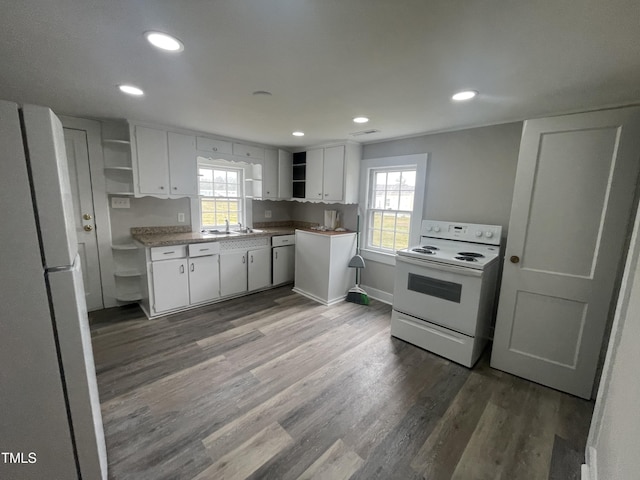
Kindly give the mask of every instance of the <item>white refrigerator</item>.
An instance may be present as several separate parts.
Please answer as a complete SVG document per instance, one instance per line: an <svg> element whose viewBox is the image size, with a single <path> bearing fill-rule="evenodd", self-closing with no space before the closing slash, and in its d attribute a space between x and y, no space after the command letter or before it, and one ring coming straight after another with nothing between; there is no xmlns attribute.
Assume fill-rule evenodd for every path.
<svg viewBox="0 0 640 480"><path fill-rule="evenodd" d="M57 117L47 108L0 101L0 263L0 453L0 478L41 479L107 479L107 458L83 284L78 251L62 125Z"/></svg>

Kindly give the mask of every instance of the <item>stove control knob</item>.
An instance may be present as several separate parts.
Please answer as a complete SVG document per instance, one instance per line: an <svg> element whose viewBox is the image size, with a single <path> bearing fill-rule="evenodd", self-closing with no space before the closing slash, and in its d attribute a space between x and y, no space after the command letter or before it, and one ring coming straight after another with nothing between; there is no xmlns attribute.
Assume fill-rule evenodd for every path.
<svg viewBox="0 0 640 480"><path fill-rule="evenodd" d="M487 238L491 238L493 237L493 233L491 231L487 231L486 233L485 231L485 235Z"/></svg>
<svg viewBox="0 0 640 480"><path fill-rule="evenodd" d="M432 225L431 227L430 225L426 227L427 232L428 231L432 231Z"/></svg>
<svg viewBox="0 0 640 480"><path fill-rule="evenodd" d="M483 233L481 232L483 231L476 231L475 234L476 237L481 237Z"/></svg>
<svg viewBox="0 0 640 480"><path fill-rule="evenodd" d="M440 232L440 228L439 226L435 226L434 229L435 232Z"/></svg>

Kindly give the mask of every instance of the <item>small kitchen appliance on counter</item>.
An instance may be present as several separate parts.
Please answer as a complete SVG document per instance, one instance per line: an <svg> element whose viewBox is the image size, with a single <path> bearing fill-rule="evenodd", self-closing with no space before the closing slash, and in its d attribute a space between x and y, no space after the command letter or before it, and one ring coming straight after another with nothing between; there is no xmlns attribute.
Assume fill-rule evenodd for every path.
<svg viewBox="0 0 640 480"><path fill-rule="evenodd" d="M495 301L495 296L498 277L502 226L423 220L420 244L398 251L396 257L396 273L391 328L391 335L471 368L480 356L488 340Z"/></svg>

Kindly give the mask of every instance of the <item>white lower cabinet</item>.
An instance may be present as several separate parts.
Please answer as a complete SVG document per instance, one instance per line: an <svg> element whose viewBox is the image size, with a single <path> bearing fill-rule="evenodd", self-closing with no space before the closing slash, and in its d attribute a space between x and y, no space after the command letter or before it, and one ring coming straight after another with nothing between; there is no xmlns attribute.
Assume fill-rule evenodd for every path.
<svg viewBox="0 0 640 480"><path fill-rule="evenodd" d="M271 260L270 249L265 248L248 251L248 271L247 275L248 279L248 290L251 291L260 289L271 285Z"/></svg>
<svg viewBox="0 0 640 480"><path fill-rule="evenodd" d="M247 291L247 251L239 252L225 252L220 254L220 274L221 296L233 295Z"/></svg>
<svg viewBox="0 0 640 480"><path fill-rule="evenodd" d="M220 297L220 280L218 258L219 245L215 243L200 243L202 244L151 248L148 256L151 281L149 288L150 311L153 315L187 307L191 305L214 300Z"/></svg>
<svg viewBox="0 0 640 480"><path fill-rule="evenodd" d="M237 294L248 291L257 290L271 285L271 257L269 248L260 248L255 250L228 252L223 252L220 256L220 274L221 296L225 296Z"/></svg>
<svg viewBox="0 0 640 480"><path fill-rule="evenodd" d="M194 304L213 300L220 297L220 288L218 255L205 256L193 258L189 258L189 285L190 303Z"/></svg>
<svg viewBox="0 0 640 480"><path fill-rule="evenodd" d="M187 270L187 258L175 259L152 262L153 295L153 310L158 313L183 307L189 304L189 280Z"/></svg>
<svg viewBox="0 0 640 480"><path fill-rule="evenodd" d="M273 269L273 284L276 285L293 282L294 280L295 258L295 246L293 245L286 246L274 247L272 255Z"/></svg>

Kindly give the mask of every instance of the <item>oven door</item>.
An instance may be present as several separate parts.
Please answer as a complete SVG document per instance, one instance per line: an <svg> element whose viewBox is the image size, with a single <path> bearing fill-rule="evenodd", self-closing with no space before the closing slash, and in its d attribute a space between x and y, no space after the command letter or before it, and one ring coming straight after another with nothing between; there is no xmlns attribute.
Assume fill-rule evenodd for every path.
<svg viewBox="0 0 640 480"><path fill-rule="evenodd" d="M398 255L396 259L396 273L393 303L393 308L398 311L471 336L475 336L481 293L483 271L475 269L437 263Z"/></svg>

